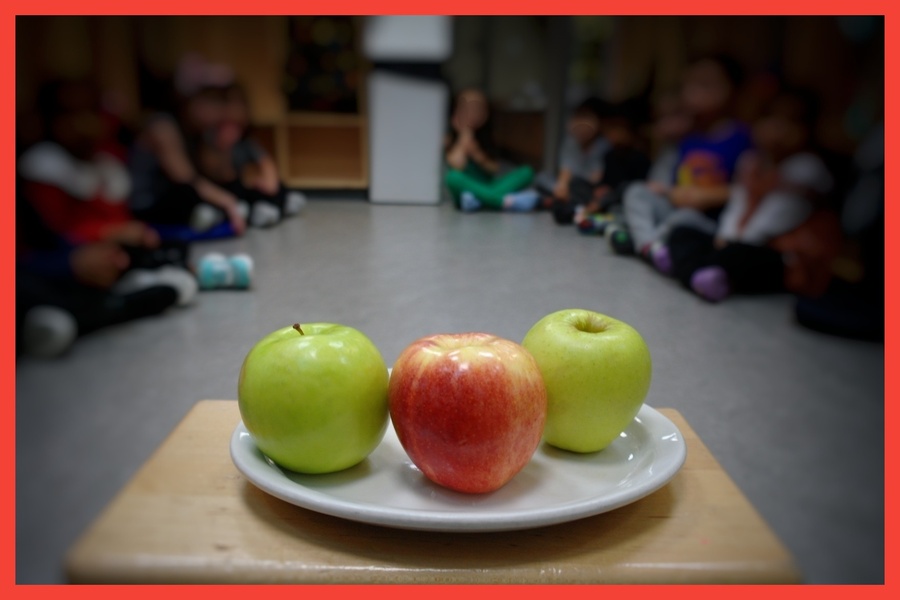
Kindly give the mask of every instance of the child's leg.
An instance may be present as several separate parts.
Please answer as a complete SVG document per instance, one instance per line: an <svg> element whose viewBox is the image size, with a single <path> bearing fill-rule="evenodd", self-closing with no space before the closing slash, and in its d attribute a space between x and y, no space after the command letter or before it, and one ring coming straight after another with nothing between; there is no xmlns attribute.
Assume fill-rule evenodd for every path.
<svg viewBox="0 0 900 600"><path fill-rule="evenodd" d="M489 182L460 170L447 168L444 178L445 184L451 193L455 205L459 209L461 195L465 192L470 192L480 200L484 197L492 196Z"/></svg>
<svg viewBox="0 0 900 600"><path fill-rule="evenodd" d="M625 219L630 231L635 249L640 251L658 238L660 225L675 209L665 197L653 191L643 183L635 183L628 187L623 196Z"/></svg>
<svg viewBox="0 0 900 600"><path fill-rule="evenodd" d="M135 211L135 217L145 222L170 225L175 224L181 225L189 223L195 210L203 201L191 185L183 184L171 184L166 191L156 197L153 204L147 208Z"/></svg>
<svg viewBox="0 0 900 600"><path fill-rule="evenodd" d="M671 232L668 238L668 245L672 268L672 275L686 287L690 287L692 277L697 270L712 264L712 257L715 250L714 243L714 236L708 233L687 227L676 227Z"/></svg>
<svg viewBox="0 0 900 600"><path fill-rule="evenodd" d="M697 210L689 208L678 208L665 217L659 225L657 229L657 237L654 241L665 241L671 231L679 227L687 227L714 236L717 230L717 222L703 213Z"/></svg>
<svg viewBox="0 0 900 600"><path fill-rule="evenodd" d="M784 281L784 262L781 254L772 248L739 243L731 243L716 252L713 258L713 263L723 268L727 274L733 291L743 293L777 293L785 290Z"/></svg>

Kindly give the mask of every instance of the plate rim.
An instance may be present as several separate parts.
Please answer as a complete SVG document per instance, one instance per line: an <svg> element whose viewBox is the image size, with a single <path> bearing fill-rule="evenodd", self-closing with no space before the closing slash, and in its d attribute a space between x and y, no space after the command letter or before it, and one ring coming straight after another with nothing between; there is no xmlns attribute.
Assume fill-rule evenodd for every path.
<svg viewBox="0 0 900 600"><path fill-rule="evenodd" d="M446 512L370 505L348 501L302 485L287 478L280 467L269 462L258 448L241 420L233 431L230 444L231 461L247 480L262 491L293 505L327 515L370 524L402 529L451 532L492 532L530 529L572 521L611 511L641 499L664 487L680 470L686 459L686 445L682 432L669 418L645 403L641 407L634 420L649 430L662 429L669 431L665 444L652 435L647 436L654 441L653 448L666 451L656 453L650 466L661 466L661 470L635 487L554 506L550 509L538 509L512 510L507 514L451 511ZM285 481L304 492L296 495L283 492ZM245 436L247 436L258 457L247 456ZM264 460L265 469L260 469L255 465Z"/></svg>

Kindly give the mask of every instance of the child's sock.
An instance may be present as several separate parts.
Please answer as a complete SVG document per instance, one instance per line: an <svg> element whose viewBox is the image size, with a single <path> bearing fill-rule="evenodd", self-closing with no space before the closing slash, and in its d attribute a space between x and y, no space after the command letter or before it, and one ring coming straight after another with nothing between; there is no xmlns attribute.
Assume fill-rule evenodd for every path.
<svg viewBox="0 0 900 600"><path fill-rule="evenodd" d="M211 229L223 221L225 217L222 211L206 203L200 203L194 209L191 215L189 224L191 228L198 232L204 232Z"/></svg>
<svg viewBox="0 0 900 600"><path fill-rule="evenodd" d="M65 352L74 342L78 334L78 325L72 314L58 307L46 305L40 305L29 310L26 314L22 323L21 337L23 350L28 355L44 358L50 358L58 356Z"/></svg>
<svg viewBox="0 0 900 600"><path fill-rule="evenodd" d="M471 192L465 191L460 196L460 209L464 212L475 212L481 208L481 204Z"/></svg>
<svg viewBox="0 0 900 600"><path fill-rule="evenodd" d="M300 191L293 190L286 193L284 205L284 215L289 216L293 215L301 211L305 206L307 202L306 196Z"/></svg>
<svg viewBox="0 0 900 600"><path fill-rule="evenodd" d="M606 236L610 247L615 254L626 256L635 254L635 249L631 235L627 228L620 224L614 223L606 227Z"/></svg>
<svg viewBox="0 0 900 600"><path fill-rule="evenodd" d="M699 269L692 275L690 283L691 289L701 297L711 302L719 302L727 298L731 292L727 274L723 268L718 266L712 266Z"/></svg>
<svg viewBox="0 0 900 600"><path fill-rule="evenodd" d="M672 261L670 252L668 246L659 241L651 243L649 250L649 257L652 264L659 272L665 275L671 275L672 271Z"/></svg>
<svg viewBox="0 0 900 600"><path fill-rule="evenodd" d="M513 212L529 212L534 210L540 198L539 193L533 189L529 189L509 194L504 197L504 209Z"/></svg>
<svg viewBox="0 0 900 600"><path fill-rule="evenodd" d="M278 223L282 214L279 209L275 204L262 200L257 200L251 208L249 221L252 226L261 228L270 227Z"/></svg>

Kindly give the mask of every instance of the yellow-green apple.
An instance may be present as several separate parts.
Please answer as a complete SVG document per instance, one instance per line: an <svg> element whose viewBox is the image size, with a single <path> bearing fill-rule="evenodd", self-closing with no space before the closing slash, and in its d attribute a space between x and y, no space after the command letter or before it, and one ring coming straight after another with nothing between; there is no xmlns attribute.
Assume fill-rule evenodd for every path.
<svg viewBox="0 0 900 600"><path fill-rule="evenodd" d="M547 410L546 392L539 368L533 357L519 344L489 333L434 334L417 340L404 349L392 369L389 386L389 402L391 419L401 444L412 461L429 480L448 488L465 493L483 493L497 490L512 479L530 460L540 442Z"/></svg>
<svg viewBox="0 0 900 600"><path fill-rule="evenodd" d="M583 309L567 309L548 314L537 322L527 333L521 344L534 356L541 371L548 392L548 414L543 439L551 445L562 449L583 453L599 451L608 446L632 421L642 406L650 387L652 366L649 349L639 332L626 323L594 311Z"/></svg>
<svg viewBox="0 0 900 600"><path fill-rule="evenodd" d="M264 337L249 351L242 365L238 385L239 407L243 422L259 449L275 463L289 470L305 473L328 473L348 468L364 460L382 440L388 424L387 367L378 349L363 333L351 327L333 323L310 323L279 329Z"/></svg>

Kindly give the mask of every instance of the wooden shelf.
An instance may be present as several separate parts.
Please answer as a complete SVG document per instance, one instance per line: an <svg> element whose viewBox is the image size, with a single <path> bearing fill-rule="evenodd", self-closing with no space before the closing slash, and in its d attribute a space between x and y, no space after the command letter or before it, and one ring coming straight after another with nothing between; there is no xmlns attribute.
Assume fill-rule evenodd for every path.
<svg viewBox="0 0 900 600"><path fill-rule="evenodd" d="M368 154L368 123L366 117L358 114L318 113L290 113L279 123L273 126L274 153L285 183L290 187L313 189L366 189L369 183Z"/></svg>

